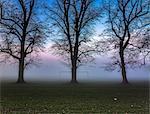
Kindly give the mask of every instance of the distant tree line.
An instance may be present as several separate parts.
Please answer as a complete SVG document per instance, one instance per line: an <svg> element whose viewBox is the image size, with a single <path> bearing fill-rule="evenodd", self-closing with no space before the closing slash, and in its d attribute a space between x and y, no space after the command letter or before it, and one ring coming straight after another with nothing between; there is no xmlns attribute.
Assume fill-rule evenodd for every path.
<svg viewBox="0 0 150 114"><path fill-rule="evenodd" d="M111 61L107 63L105 68L108 70L114 70L118 67L121 71L122 79L122 83L127 84L128 82L127 75L126 71L127 67L140 66L146 64L150 59L150 28L149 30L150 23L149 19L150 11L149 12L150 0L55 0L52 4L47 4L51 1L45 1L48 3L41 3L37 0L1 0L0 3L0 55L3 61L7 61L11 59L15 60L18 64L18 78L17 83L24 83L24 71L27 66L31 64L35 64L37 59L38 53L44 48L44 44L48 41L50 35L48 34L54 35L52 39L53 43L52 47L55 51L55 54L57 54L64 58L64 63L70 66L72 76L71 83L77 83L77 69L82 65L88 62L93 62L95 54L104 54L108 53L111 57ZM93 40L95 24L105 19L105 27L103 33L99 35L98 41Z"/></svg>

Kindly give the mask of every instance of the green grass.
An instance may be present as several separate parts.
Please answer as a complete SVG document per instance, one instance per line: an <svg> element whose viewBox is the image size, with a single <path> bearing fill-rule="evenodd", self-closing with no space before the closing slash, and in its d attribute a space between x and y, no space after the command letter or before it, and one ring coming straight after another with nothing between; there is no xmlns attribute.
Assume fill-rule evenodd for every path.
<svg viewBox="0 0 150 114"><path fill-rule="evenodd" d="M2 83L1 86L1 113L4 114L52 114L76 114L74 113L81 114L131 114L129 113L138 114L149 114L149 87L147 86L113 86L109 85L107 86L87 84L69 85L71 84L54 84L56 85L50 84L25 84L21 85L8 83ZM114 98L118 98L115 102Z"/></svg>

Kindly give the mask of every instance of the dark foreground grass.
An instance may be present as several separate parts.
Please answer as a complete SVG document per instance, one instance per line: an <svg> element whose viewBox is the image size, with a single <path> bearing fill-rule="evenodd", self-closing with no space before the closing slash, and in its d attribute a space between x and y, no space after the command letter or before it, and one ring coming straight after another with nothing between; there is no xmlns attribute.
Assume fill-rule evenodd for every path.
<svg viewBox="0 0 150 114"><path fill-rule="evenodd" d="M71 84L51 84L53 85L47 84L25 84L21 85L15 84L1 83L1 113L4 114L131 114L149 114L149 87L147 86L132 86L134 85L126 86L113 86L111 85L107 86L87 84L69 85Z"/></svg>

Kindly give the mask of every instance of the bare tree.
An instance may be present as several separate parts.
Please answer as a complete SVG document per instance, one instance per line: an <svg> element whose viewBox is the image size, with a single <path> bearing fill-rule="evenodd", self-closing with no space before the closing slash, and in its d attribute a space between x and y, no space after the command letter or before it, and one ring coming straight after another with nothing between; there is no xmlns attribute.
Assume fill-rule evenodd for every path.
<svg viewBox="0 0 150 114"><path fill-rule="evenodd" d="M106 6L104 6L105 8L106 15L105 15L107 19L106 24L108 25L103 35L104 39L103 40L99 42L103 49L103 51L111 52L112 57L111 60L113 60L109 64L107 68L109 68L113 70L119 66L121 70L122 74L122 83L127 84L128 82L126 74L126 67L128 67L128 65L132 65L137 64L139 59L137 58L141 58L140 54L137 51L139 46L136 45L140 42L137 41L140 39L140 41L144 40L145 35L141 33L142 37L138 34L143 32L140 31L145 31L147 26L150 24L147 17L149 14L149 0L106 0L105 3ZM144 49L145 44L144 47L140 46L140 49ZM143 43L141 42L142 46L144 42ZM146 42L145 43L148 45Z"/></svg>
<svg viewBox="0 0 150 114"><path fill-rule="evenodd" d="M94 0L56 0L55 5L54 3L52 7L47 7L46 5L46 9L48 10L47 16L48 15L50 20L52 21L52 25L56 27L55 31L57 32L57 39L53 40L55 42L52 48L54 48L56 52L62 56L64 56L64 60L67 60L66 64L67 63L69 63L72 73L72 78L71 82L73 83L77 83L77 68L84 63L85 63L93 59L92 55L91 54L94 50L91 46L89 42L91 42L91 38L93 30L94 30L93 27L96 20L98 19L99 15L98 11L95 9L94 8Z"/></svg>
<svg viewBox="0 0 150 114"><path fill-rule="evenodd" d="M36 10L35 0L23 0L11 1L3 0L0 5L0 13L1 11L0 18L0 33L1 37L0 46L0 54L8 61L9 58L13 58L15 61L19 63L19 70L17 83L24 83L24 69L25 69L27 65L35 63L36 59L37 58L35 58L40 50L41 49L43 48L44 40L45 40L44 35L42 30L42 26L39 22L36 12L37 8Z"/></svg>

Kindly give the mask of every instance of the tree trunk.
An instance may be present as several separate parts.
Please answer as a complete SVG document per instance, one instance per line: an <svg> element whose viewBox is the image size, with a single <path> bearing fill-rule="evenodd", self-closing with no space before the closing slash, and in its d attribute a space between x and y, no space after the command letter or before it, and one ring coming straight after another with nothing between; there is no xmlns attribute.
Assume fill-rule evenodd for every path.
<svg viewBox="0 0 150 114"><path fill-rule="evenodd" d="M17 83L25 83L24 78L24 59L20 59L22 60L19 60L19 67L18 78Z"/></svg>
<svg viewBox="0 0 150 114"><path fill-rule="evenodd" d="M121 51L120 52L121 65L122 79L122 83L124 84L128 84L128 82L126 74L126 68L124 58L124 54L123 50Z"/></svg>
<svg viewBox="0 0 150 114"><path fill-rule="evenodd" d="M77 69L76 65L72 65L72 70L71 68L72 76L71 83L76 84L74 83L78 83L77 80Z"/></svg>

